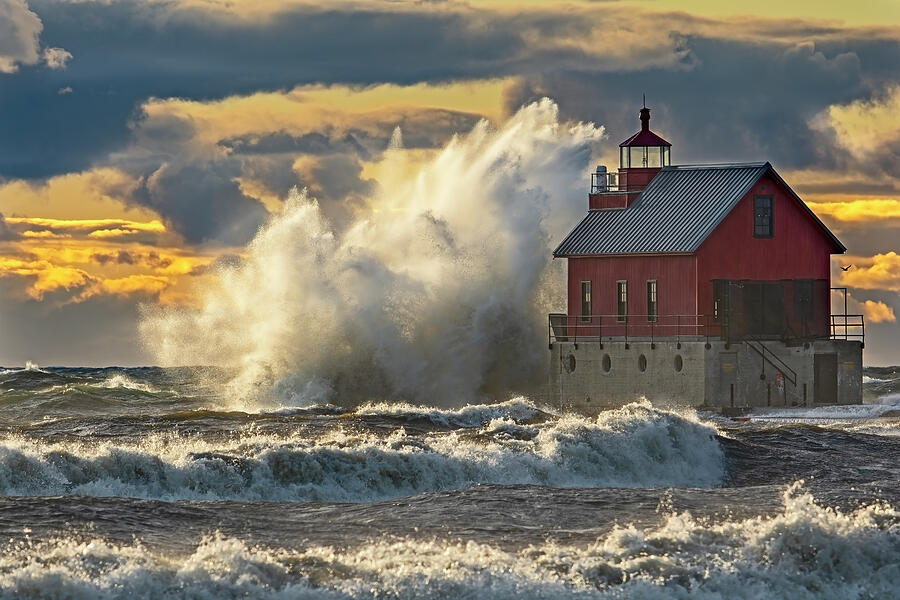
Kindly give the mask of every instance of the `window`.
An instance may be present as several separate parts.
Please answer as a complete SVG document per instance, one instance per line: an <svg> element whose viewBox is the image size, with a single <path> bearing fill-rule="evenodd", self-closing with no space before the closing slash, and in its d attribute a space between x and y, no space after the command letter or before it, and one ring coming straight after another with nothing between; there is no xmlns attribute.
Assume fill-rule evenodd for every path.
<svg viewBox="0 0 900 600"><path fill-rule="evenodd" d="M591 281L581 281L581 321L590 321L592 312L591 303Z"/></svg>
<svg viewBox="0 0 900 600"><path fill-rule="evenodd" d="M617 282L617 321L624 322L627 316L627 281L621 280Z"/></svg>
<svg viewBox="0 0 900 600"><path fill-rule="evenodd" d="M772 196L754 196L754 237L761 238L773 237L773 200Z"/></svg>
<svg viewBox="0 0 900 600"><path fill-rule="evenodd" d="M651 322L657 321L658 317L657 290L657 280L647 280L647 320Z"/></svg>
<svg viewBox="0 0 900 600"><path fill-rule="evenodd" d="M729 309L729 295L731 280L713 280L713 291L714 295L713 302L713 317L715 321L720 322L727 320Z"/></svg>
<svg viewBox="0 0 900 600"><path fill-rule="evenodd" d="M633 146L629 148L630 150L630 156L629 163L631 167L643 168L647 167L647 146Z"/></svg>

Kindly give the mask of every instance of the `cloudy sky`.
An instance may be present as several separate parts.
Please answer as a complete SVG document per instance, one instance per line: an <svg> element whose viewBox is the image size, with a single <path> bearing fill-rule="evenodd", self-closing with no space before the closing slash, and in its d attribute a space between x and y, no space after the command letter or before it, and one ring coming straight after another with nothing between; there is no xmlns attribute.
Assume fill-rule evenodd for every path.
<svg viewBox="0 0 900 600"><path fill-rule="evenodd" d="M218 265L241 260L245 246L294 186L307 187L337 228L380 186L376 166L398 126L409 151L433 152L484 118L500 125L521 106L547 96L557 102L562 120L603 124L609 137L594 161L613 164L616 144L634 132L641 94L646 92L655 130L673 143L673 163L769 160L849 249L834 259L835 284L850 287L852 308L867 314L867 364L900 364L900 71L900 4L896 0L808 1L759 0L745 5L705 0L626 0L553 2L365 0L342 2L283 0L0 0L0 364L146 364L153 360L138 338L140 306L193 306L197 287Z"/></svg>

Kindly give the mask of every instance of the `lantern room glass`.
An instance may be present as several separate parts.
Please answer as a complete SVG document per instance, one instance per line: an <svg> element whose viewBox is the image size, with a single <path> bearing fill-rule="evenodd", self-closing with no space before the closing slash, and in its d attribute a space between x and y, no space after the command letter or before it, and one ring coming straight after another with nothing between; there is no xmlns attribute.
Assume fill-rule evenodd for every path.
<svg viewBox="0 0 900 600"><path fill-rule="evenodd" d="M631 146L629 147L620 147L620 168L657 168L670 166L670 146Z"/></svg>

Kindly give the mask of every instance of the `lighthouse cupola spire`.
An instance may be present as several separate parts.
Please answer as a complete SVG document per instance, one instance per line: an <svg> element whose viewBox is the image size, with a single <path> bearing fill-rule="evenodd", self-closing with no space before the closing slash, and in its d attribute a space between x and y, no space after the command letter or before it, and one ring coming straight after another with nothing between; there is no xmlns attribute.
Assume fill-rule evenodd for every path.
<svg viewBox="0 0 900 600"><path fill-rule="evenodd" d="M644 132L649 132L650 110L646 105L646 99L644 94L642 97L643 101L643 105L640 111L641 131Z"/></svg>
<svg viewBox="0 0 900 600"><path fill-rule="evenodd" d="M620 144L620 158L619 173L620 185L624 183L625 189L643 189L660 169L671 164L671 144L649 129L650 109L644 104L640 111L641 130Z"/></svg>

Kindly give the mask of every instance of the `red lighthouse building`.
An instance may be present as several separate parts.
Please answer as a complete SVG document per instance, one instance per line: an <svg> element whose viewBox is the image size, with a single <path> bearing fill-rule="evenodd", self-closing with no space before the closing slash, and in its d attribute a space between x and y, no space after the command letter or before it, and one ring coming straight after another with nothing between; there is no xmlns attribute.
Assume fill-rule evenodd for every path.
<svg viewBox="0 0 900 600"><path fill-rule="evenodd" d="M620 145L618 172L610 173L600 166L592 177L588 213L554 251L554 257L568 259L568 312L551 315L551 392L560 403L587 409L621 404L642 396L658 402L716 407L787 406L861 402L862 316L831 313L830 256L846 249L767 162L755 163L671 166L671 144L649 129L650 109L640 110L641 130Z"/></svg>

